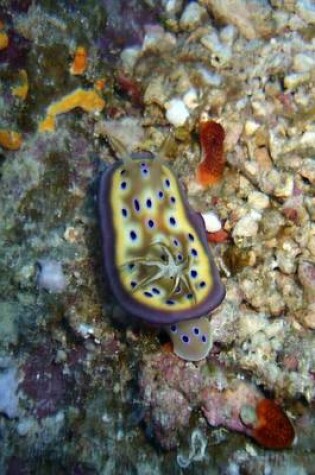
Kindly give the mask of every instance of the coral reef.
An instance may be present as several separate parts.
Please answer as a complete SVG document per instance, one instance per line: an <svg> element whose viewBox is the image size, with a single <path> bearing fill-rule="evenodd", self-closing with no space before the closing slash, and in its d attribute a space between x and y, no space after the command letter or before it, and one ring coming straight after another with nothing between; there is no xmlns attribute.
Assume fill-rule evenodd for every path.
<svg viewBox="0 0 315 475"><path fill-rule="evenodd" d="M315 356L314 343L315 179L314 148L314 8L310 0L221 0L164 0L44 1L17 0L0 2L0 389L1 473L58 473L63 474L180 473L185 465L187 473L275 473L313 474L315 464L314 441ZM123 310L104 281L97 207L100 174L116 160L108 136L122 142L128 153L161 154L179 179L179 187L193 209L205 218L209 245L227 291L226 299L207 321L210 355L197 362L185 362L173 354L167 334L153 326L145 327ZM205 116L224 128L224 161L222 141L216 145L221 157L215 186L202 186L196 179L209 141L202 138L200 118ZM46 118L46 132L39 127Z"/></svg>

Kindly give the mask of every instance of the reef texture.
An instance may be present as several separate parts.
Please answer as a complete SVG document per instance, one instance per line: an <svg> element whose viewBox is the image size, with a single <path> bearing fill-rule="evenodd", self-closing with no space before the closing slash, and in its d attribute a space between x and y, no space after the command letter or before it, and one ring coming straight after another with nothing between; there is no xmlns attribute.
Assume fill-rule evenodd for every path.
<svg viewBox="0 0 315 475"><path fill-rule="evenodd" d="M311 1L205 0L190 2L180 0L33 2L28 0L0 1L0 429L1 437L0 474L180 474L184 465L189 473L243 474L247 473L314 474L315 328L315 29L315 9ZM209 318L213 345L210 356L196 364L182 360L173 354L166 336L158 328L142 327L121 309L104 281L97 204L100 174L116 160L110 143L120 141L129 152L159 152L175 172L193 209L205 216L209 241L227 291L226 299ZM202 169L212 176L197 180ZM204 159L216 162L200 166Z"/></svg>

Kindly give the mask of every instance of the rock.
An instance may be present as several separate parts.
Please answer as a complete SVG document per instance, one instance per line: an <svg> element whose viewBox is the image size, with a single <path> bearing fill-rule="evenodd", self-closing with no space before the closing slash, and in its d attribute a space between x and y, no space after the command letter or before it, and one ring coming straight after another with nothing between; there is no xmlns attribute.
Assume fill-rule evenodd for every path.
<svg viewBox="0 0 315 475"><path fill-rule="evenodd" d="M144 131L137 118L129 117L122 117L124 118L113 120L108 120L102 121L98 123L95 129L95 134L103 136L108 138L110 143L111 138L120 142L124 146L126 150L130 153L135 150L144 139Z"/></svg>
<svg viewBox="0 0 315 475"><path fill-rule="evenodd" d="M222 29L219 34L221 41L225 44L231 47L232 47L235 40L237 36L237 29L232 25L228 25Z"/></svg>
<svg viewBox="0 0 315 475"><path fill-rule="evenodd" d="M315 8L314 3L310 0L299 0L296 5L296 10L297 12L300 16L306 23L314 25L315 23Z"/></svg>
<svg viewBox="0 0 315 475"><path fill-rule="evenodd" d="M315 152L315 130L309 130L305 132L304 132L300 140L301 146L304 148L311 148L313 152L314 150Z"/></svg>
<svg viewBox="0 0 315 475"><path fill-rule="evenodd" d="M303 325L304 326L312 330L315 330L315 303L311 303L307 308L301 319L302 320L301 322Z"/></svg>
<svg viewBox="0 0 315 475"><path fill-rule="evenodd" d="M219 68L223 68L228 67L232 58L232 51L230 46L223 43L219 40L218 34L214 31L202 37L201 40L202 45L206 48L211 52L211 62L214 67Z"/></svg>
<svg viewBox="0 0 315 475"><path fill-rule="evenodd" d="M261 218L261 214L252 210L251 212L241 218L237 223L234 228L232 234L234 240L241 237L255 237L258 232L258 223Z"/></svg>
<svg viewBox="0 0 315 475"><path fill-rule="evenodd" d="M218 232L222 229L222 225L220 220L217 215L213 212L209 211L201 214L204 221L205 227L207 232L212 233Z"/></svg>
<svg viewBox="0 0 315 475"><path fill-rule="evenodd" d="M199 74L201 79L205 84L207 86L219 87L222 82L222 78L220 74L216 72L211 71L199 65L196 69L197 73Z"/></svg>
<svg viewBox="0 0 315 475"><path fill-rule="evenodd" d="M268 194L281 198L287 198L292 196L294 188L294 179L293 175L273 168L268 172L259 177L260 179L260 186L263 191Z"/></svg>
<svg viewBox="0 0 315 475"><path fill-rule="evenodd" d="M284 81L284 85L286 89L291 90L297 88L298 86L307 82L310 80L310 75L308 71L302 71L304 72L296 73L291 73L285 76Z"/></svg>
<svg viewBox="0 0 315 475"><path fill-rule="evenodd" d="M177 14L182 10L183 6L183 0L163 0L162 4L163 4L165 11L166 14L171 16L175 16Z"/></svg>
<svg viewBox="0 0 315 475"><path fill-rule="evenodd" d="M168 32L165 32L163 27L159 25L150 25L146 27L146 33L143 42L142 46L142 50L146 52L158 53L159 54L168 52L174 49L176 45L176 36Z"/></svg>
<svg viewBox="0 0 315 475"><path fill-rule="evenodd" d="M250 137L253 136L260 126L260 125L257 121L251 120L247 120L245 123L244 131L246 135L246 136Z"/></svg>
<svg viewBox="0 0 315 475"><path fill-rule="evenodd" d="M166 95L164 83L164 76L159 75L161 76L154 77L149 83L145 91L144 96L144 101L145 105L156 104L162 108L163 107L166 100Z"/></svg>
<svg viewBox="0 0 315 475"><path fill-rule="evenodd" d="M248 204L254 209L259 211L268 208L270 205L270 201L269 197L265 194L258 191L252 191L248 196Z"/></svg>
<svg viewBox="0 0 315 475"><path fill-rule="evenodd" d="M300 261L298 269L298 276L301 284L306 294L307 299L311 303L315 303L315 263L307 261Z"/></svg>
<svg viewBox="0 0 315 475"><path fill-rule="evenodd" d="M0 413L5 414L9 418L16 418L19 414L19 398L17 393L19 384L17 368L11 365L9 361L3 362L1 358L0 363ZM4 362L4 368L1 367Z"/></svg>
<svg viewBox="0 0 315 475"><path fill-rule="evenodd" d="M121 53L120 56L124 69L128 71L132 71L140 55L141 49L137 46L132 46L134 47L129 47L124 49Z"/></svg>
<svg viewBox="0 0 315 475"><path fill-rule="evenodd" d="M307 179L313 185L315 185L315 160L312 158L306 159L308 158L304 159L300 168L299 172L302 177ZM314 139L315 141L315 136Z"/></svg>
<svg viewBox="0 0 315 475"><path fill-rule="evenodd" d="M276 256L277 262L281 271L286 274L295 274L297 267L296 257L300 252L299 248L294 241L288 240L283 243L282 247L278 248L276 251Z"/></svg>
<svg viewBox="0 0 315 475"><path fill-rule="evenodd" d="M184 94L183 99L183 101L188 108L192 110L198 107L199 102L198 99L198 94L196 89L195 88L191 88Z"/></svg>
<svg viewBox="0 0 315 475"><path fill-rule="evenodd" d="M180 26L183 30L192 31L201 24L203 20L207 18L207 12L205 8L200 5L196 2L191 2L186 5L179 22Z"/></svg>
<svg viewBox="0 0 315 475"><path fill-rule="evenodd" d="M166 110L166 117L169 122L176 127L179 127L184 125L190 114L183 100L176 98L175 98L164 104L166 105L165 106Z"/></svg>
<svg viewBox="0 0 315 475"><path fill-rule="evenodd" d="M28 433L37 429L38 429L37 423L35 419L29 418L24 418L26 419L22 419L17 425L17 430L18 434L22 437L26 436Z"/></svg>
<svg viewBox="0 0 315 475"><path fill-rule="evenodd" d="M201 0L200 3L206 6L213 16L219 21L229 24L235 25L243 36L248 39L253 39L265 36L271 33L272 29L272 25L270 21L271 11L267 1L251 0Z"/></svg>
<svg viewBox="0 0 315 475"><path fill-rule="evenodd" d="M293 61L293 70L297 72L301 72L308 71L312 70L315 66L315 60L314 51L313 54L309 53L299 53L294 56Z"/></svg>

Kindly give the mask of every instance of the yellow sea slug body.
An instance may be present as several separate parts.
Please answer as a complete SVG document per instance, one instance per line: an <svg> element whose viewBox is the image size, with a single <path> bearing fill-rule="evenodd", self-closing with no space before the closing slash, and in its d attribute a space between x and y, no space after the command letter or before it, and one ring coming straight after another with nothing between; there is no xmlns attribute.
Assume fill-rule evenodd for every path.
<svg viewBox="0 0 315 475"><path fill-rule="evenodd" d="M106 273L113 292L119 302L129 313L150 323L165 325L174 324L206 315L221 303L226 291L220 280L218 271L209 250L202 218L192 210L184 196L179 183L172 170L159 158L127 158L111 166L101 178L100 195L100 214ZM174 335L178 327L173 327Z"/></svg>

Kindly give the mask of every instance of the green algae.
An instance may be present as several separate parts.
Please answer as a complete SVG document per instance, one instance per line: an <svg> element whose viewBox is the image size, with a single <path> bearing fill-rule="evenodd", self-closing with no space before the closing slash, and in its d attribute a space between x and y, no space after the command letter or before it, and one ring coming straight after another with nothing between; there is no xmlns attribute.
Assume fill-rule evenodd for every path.
<svg viewBox="0 0 315 475"><path fill-rule="evenodd" d="M79 198L70 193L69 189L70 185L70 177L71 169L68 161L62 153L58 152L51 152L44 161L46 167L39 186L28 191L20 203L18 211L27 220L37 224L42 223L46 229L54 228L65 222L81 201Z"/></svg>
<svg viewBox="0 0 315 475"><path fill-rule="evenodd" d="M7 348L11 345L16 345L18 341L18 337L16 317L16 305L17 304L5 301L0 301L0 316L1 314L0 323L0 332L1 336L0 345L1 348Z"/></svg>
<svg viewBox="0 0 315 475"><path fill-rule="evenodd" d="M27 103L29 115L34 118L35 126L38 119L38 114L44 114L45 108L52 102L72 90L77 84L78 80L73 78L69 73L69 54L67 45L63 44L52 44L54 45L38 46L33 48L28 58L28 62L26 67L30 80L30 86L29 97Z"/></svg>

